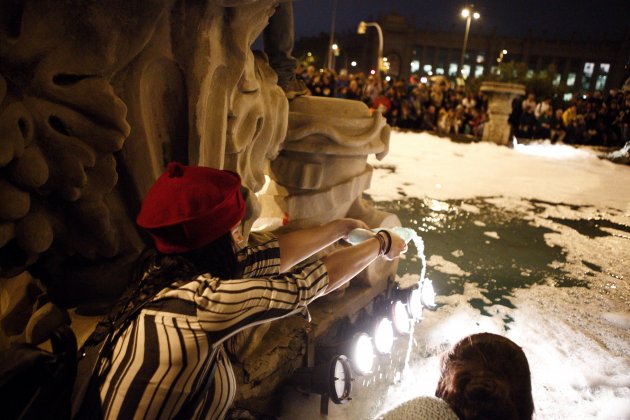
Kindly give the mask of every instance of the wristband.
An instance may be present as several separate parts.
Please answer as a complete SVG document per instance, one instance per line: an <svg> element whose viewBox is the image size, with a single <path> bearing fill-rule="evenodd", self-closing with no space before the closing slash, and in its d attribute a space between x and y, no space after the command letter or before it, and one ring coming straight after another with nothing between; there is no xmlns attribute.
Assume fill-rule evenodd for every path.
<svg viewBox="0 0 630 420"><path fill-rule="evenodd" d="M378 255L379 257L385 254L386 242L385 238L381 235L379 234L380 232L373 236L379 241L379 251Z"/></svg>
<svg viewBox="0 0 630 420"><path fill-rule="evenodd" d="M385 250L383 254L388 254L391 249L392 242L392 238L390 233L386 230L381 230L376 234L380 234L383 233L387 238L386 243L387 241L387 245Z"/></svg>

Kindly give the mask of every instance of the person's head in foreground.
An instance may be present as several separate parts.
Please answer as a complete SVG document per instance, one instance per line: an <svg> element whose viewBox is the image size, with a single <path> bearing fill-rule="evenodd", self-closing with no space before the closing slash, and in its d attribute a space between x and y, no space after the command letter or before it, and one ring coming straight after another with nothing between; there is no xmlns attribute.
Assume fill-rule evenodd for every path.
<svg viewBox="0 0 630 420"><path fill-rule="evenodd" d="M462 419L493 419L520 420L532 418L534 407L531 390L531 381L528 361L522 349L506 337L489 333L482 333L469 336L458 342L442 359L440 377L435 395L447 402L453 411Z"/></svg>
<svg viewBox="0 0 630 420"><path fill-rule="evenodd" d="M480 333L468 336L459 341L442 357L439 382L435 394L436 398L429 396L421 396L405 402L378 416L377 419L390 420L486 420L523 420L532 418L534 407L531 391L530 371L526 357L521 348L509 339L499 335L488 333Z"/></svg>

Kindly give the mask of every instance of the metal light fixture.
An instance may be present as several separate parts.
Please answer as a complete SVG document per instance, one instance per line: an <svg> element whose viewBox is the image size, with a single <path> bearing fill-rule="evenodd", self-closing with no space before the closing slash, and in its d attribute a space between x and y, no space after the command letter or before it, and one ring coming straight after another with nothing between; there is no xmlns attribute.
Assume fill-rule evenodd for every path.
<svg viewBox="0 0 630 420"><path fill-rule="evenodd" d="M468 38L471 22L474 17L475 21L481 17L480 13L475 11L472 5L461 10L461 16L466 19L466 27L465 31L464 40L459 66L459 73L463 75L463 69L465 54L467 48Z"/></svg>
<svg viewBox="0 0 630 420"><path fill-rule="evenodd" d="M365 34L368 26L371 26L376 28L378 35L379 44L378 45L378 54L377 71L372 70L370 73L372 74L376 73L378 83L379 87L382 86L380 76L380 69L382 68L383 54L383 33L381 28L379 24L375 22L369 22L361 21L357 28L357 33L361 35Z"/></svg>
<svg viewBox="0 0 630 420"><path fill-rule="evenodd" d="M354 379L352 375L352 369L348 358L344 355L336 355L331 358L329 362L312 367L301 368L295 371L290 382L297 390L301 392L318 394L322 396L322 401L321 406L322 412L327 412L328 399L332 400L335 404L345 404L351 400L352 384Z"/></svg>

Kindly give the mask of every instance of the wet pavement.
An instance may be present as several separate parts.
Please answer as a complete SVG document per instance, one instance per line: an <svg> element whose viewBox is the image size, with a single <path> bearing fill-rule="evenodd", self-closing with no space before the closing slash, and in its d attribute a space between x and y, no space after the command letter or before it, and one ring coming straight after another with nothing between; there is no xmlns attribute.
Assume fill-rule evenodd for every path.
<svg viewBox="0 0 630 420"><path fill-rule="evenodd" d="M483 313L484 307L491 303L514 308L510 297L515 289L528 287L534 284L544 284L551 279L556 287L590 287L590 278L603 271L601 267L584 259L583 264L590 269L576 276L560 268L567 263L566 256L568 250L560 246L547 244L544 236L549 233L561 233L561 229L553 229L533 222L533 216L543 213L547 208L568 205L537 200L522 200L528 204L528 210L502 208L491 202L494 197L477 197L472 199L439 201L432 199L407 198L390 202L373 202L375 207L398 215L403 226L412 227L424 238L426 256L439 255L461 268L462 273L446 273L428 266L427 276L433 280L436 293L445 296L464 293L464 283L475 283L482 291L482 295L488 300L472 299L469 303ZM630 227L601 217L597 218L573 219L557 217L545 217L551 222L568 227L589 238L612 236L630 238ZM412 257L400 262L399 275L417 270L418 258ZM591 206L567 206L578 213ZM602 228L613 229L620 233L613 233Z"/></svg>

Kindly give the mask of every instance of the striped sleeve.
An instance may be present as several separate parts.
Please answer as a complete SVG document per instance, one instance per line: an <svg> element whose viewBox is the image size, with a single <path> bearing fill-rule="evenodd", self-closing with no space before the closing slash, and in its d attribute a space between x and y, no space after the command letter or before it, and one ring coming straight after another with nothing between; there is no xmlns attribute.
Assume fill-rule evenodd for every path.
<svg viewBox="0 0 630 420"><path fill-rule="evenodd" d="M243 277L248 278L256 277L271 276L279 274L280 260L280 251L278 241L276 237L269 233L250 233L250 245L241 251L238 256L239 261L244 265L243 272Z"/></svg>
<svg viewBox="0 0 630 420"><path fill-rule="evenodd" d="M255 278L232 280L224 280L203 276L199 277L200 282L194 299L197 306L197 317L203 329L209 332L220 332L225 335L244 327L263 321L282 317L306 305L323 294L328 284L328 274L324 263L320 259L314 262L296 267L293 271L266 278Z"/></svg>

